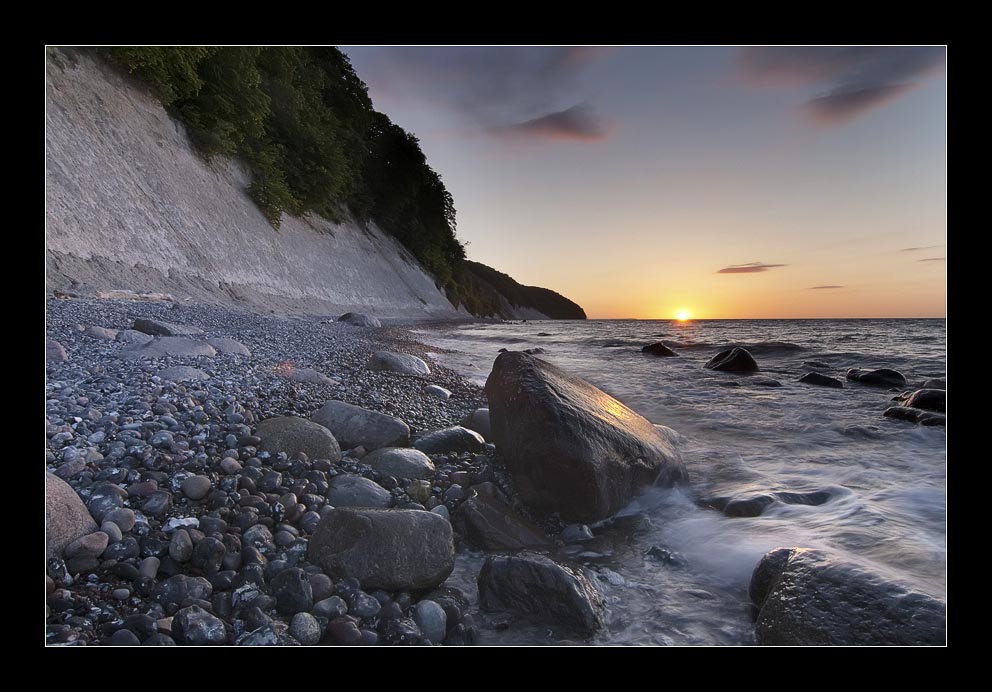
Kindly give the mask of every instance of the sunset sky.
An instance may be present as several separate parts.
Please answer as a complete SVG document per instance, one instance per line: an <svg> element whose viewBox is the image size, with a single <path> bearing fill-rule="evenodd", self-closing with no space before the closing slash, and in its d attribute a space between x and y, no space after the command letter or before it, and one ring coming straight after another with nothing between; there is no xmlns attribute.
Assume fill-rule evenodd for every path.
<svg viewBox="0 0 992 692"><path fill-rule="evenodd" d="M944 47L882 47L412 48L342 47L369 88L376 108L419 137L425 154L454 197L460 238L468 244L468 258L488 264L524 283L552 288L582 305L590 318L672 318L682 309L695 318L881 317L944 317L946 292L946 84Z"/></svg>

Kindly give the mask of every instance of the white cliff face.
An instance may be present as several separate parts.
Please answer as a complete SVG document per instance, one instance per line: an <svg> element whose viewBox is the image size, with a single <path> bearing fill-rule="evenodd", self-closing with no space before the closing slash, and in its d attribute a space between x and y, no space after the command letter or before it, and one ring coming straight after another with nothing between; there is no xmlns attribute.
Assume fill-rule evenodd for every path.
<svg viewBox="0 0 992 692"><path fill-rule="evenodd" d="M296 218L285 215L277 232L245 193L251 178L238 161L216 158L208 164L194 152L183 129L149 92L90 56L58 54L49 59L46 124L46 231L48 288L90 293L116 289L168 293L177 298L285 312L330 314L356 310L386 317L443 318L462 316L408 251L373 225L367 231L352 223L337 225L316 217Z"/></svg>

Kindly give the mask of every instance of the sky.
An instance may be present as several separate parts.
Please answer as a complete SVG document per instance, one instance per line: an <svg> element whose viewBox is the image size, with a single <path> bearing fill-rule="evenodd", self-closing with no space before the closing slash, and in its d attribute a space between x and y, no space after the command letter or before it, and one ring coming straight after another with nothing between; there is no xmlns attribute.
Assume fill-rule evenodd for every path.
<svg viewBox="0 0 992 692"><path fill-rule="evenodd" d="M945 317L946 300L946 49L933 47L343 47L378 109L419 139L430 165L441 175L456 204L458 237L466 244L468 257L505 272L521 283L548 287L579 303L590 318L670 319L681 313L696 318Z"/></svg>

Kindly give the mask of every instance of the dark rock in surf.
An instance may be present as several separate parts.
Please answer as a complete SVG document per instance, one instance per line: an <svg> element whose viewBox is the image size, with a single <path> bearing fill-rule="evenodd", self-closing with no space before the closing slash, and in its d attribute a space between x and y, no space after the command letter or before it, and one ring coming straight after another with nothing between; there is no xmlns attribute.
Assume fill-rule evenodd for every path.
<svg viewBox="0 0 992 692"><path fill-rule="evenodd" d="M922 387L924 389L935 389L946 390L946 378L932 378L925 381Z"/></svg>
<svg viewBox="0 0 992 692"><path fill-rule="evenodd" d="M869 568L822 551L799 548L777 548L764 556L752 575L749 592L752 601L759 608L755 629L757 641L763 645L812 645L937 646L946 644L946 607L942 601L901 582L891 580Z"/></svg>
<svg viewBox="0 0 992 692"><path fill-rule="evenodd" d="M798 379L799 382L812 385L823 386L834 388L843 388L843 384L840 380L815 372L810 372Z"/></svg>
<svg viewBox="0 0 992 692"><path fill-rule="evenodd" d="M680 456L666 436L643 417L589 383L542 360L516 351L498 355L484 389L489 401L493 440L514 480L516 490L525 503L541 511L558 512L565 521L588 522L605 518L622 509L642 486L654 484L669 486L688 479Z"/></svg>
<svg viewBox="0 0 992 692"><path fill-rule="evenodd" d="M492 487L492 483L484 483L474 489L474 493L459 506L452 518L453 525L472 545L485 550L520 550L526 548L543 548L548 546L549 542L539 528L519 515L493 491L479 492L483 485Z"/></svg>
<svg viewBox="0 0 992 692"><path fill-rule="evenodd" d="M884 368L872 370L852 368L847 371L846 378L851 381L855 381L864 384L869 385L889 387L905 387L907 383L906 378L899 372L888 368Z"/></svg>
<svg viewBox="0 0 992 692"><path fill-rule="evenodd" d="M946 418L945 414L913 408L905 406L894 406L889 408L884 412L884 416L901 420L904 420L926 426L942 426L946 425Z"/></svg>
<svg viewBox="0 0 992 692"><path fill-rule="evenodd" d="M913 392L905 401L903 405L908 407L944 413L946 409L946 391L942 389L921 389Z"/></svg>
<svg viewBox="0 0 992 692"><path fill-rule="evenodd" d="M602 596L594 584L578 569L559 563L544 555L529 553L522 553L514 556L494 555L488 557L478 576L479 602L483 610L510 612L535 622L552 625L587 636L593 634L604 626L605 605Z"/></svg>
<svg viewBox="0 0 992 692"><path fill-rule="evenodd" d="M644 353L660 357L677 357L678 355L663 343L661 341L645 346L640 351Z"/></svg>
<svg viewBox="0 0 992 692"><path fill-rule="evenodd" d="M703 367L719 371L744 373L757 372L759 369L758 365L750 352L743 348L739 347L733 347L733 348L722 351L711 358Z"/></svg>

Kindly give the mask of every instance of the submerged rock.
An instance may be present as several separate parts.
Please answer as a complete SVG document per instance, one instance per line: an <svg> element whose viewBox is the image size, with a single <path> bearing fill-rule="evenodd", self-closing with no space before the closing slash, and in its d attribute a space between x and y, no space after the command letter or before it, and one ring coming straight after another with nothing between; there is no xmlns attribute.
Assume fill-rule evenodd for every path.
<svg viewBox="0 0 992 692"><path fill-rule="evenodd" d="M289 456L302 452L312 459L322 459L338 462L341 458L341 450L337 440L327 427L300 417L287 416L266 419L260 423L255 433L261 440L260 449L273 453L284 452Z"/></svg>
<svg viewBox="0 0 992 692"><path fill-rule="evenodd" d="M757 372L759 369L758 365L750 352L743 348L739 347L734 347L720 352L711 358L704 366L706 368L720 371L731 372Z"/></svg>
<svg viewBox="0 0 992 692"><path fill-rule="evenodd" d="M437 514L416 510L392 509L338 509L325 513L309 543L308 554L310 561L319 564L326 574L335 580L347 577L357 578L364 590L412 591L432 588L442 583L450 574L454 565L454 548L451 524Z"/></svg>
<svg viewBox="0 0 992 692"><path fill-rule="evenodd" d="M516 490L525 503L545 512L558 512L565 521L592 522L610 516L627 504L641 487L653 484L669 486L688 479L680 456L665 435L643 417L589 383L542 360L517 352L498 355L484 389L490 403L493 440L514 480Z"/></svg>
<svg viewBox="0 0 992 692"><path fill-rule="evenodd" d="M903 405L908 407L944 413L946 409L946 391L942 389L921 389L913 392L906 400Z"/></svg>
<svg viewBox="0 0 992 692"><path fill-rule="evenodd" d="M337 401L327 401L324 406L312 415L312 420L328 429L346 450L362 445L367 451L385 447L406 447L409 443L410 428L406 423L398 418Z"/></svg>
<svg viewBox="0 0 992 692"><path fill-rule="evenodd" d="M863 384L890 387L905 387L907 382L904 376L897 371L886 368L872 370L851 368L847 371L846 378L851 381L859 382Z"/></svg>
<svg viewBox="0 0 992 692"><path fill-rule="evenodd" d="M677 357L678 355L663 343L661 341L645 346L641 350L640 352L661 357Z"/></svg>
<svg viewBox="0 0 992 692"><path fill-rule="evenodd" d="M946 378L932 378L925 381L922 387L924 389L935 389L946 390Z"/></svg>
<svg viewBox="0 0 992 692"><path fill-rule="evenodd" d="M750 598L759 609L755 630L757 641L764 645L816 645L937 646L946 644L945 606L943 602L908 585L889 579L867 567L821 551L798 548L777 548L764 556L753 573L750 585Z"/></svg>
<svg viewBox="0 0 992 692"><path fill-rule="evenodd" d="M904 420L926 426L942 426L946 425L946 418L945 414L937 412L927 411L906 406L892 406L885 410L884 415L886 417Z"/></svg>
<svg viewBox="0 0 992 692"><path fill-rule="evenodd" d="M369 328L378 328L382 326L380 320L373 316L365 314L348 312L340 316L337 321L345 323L354 326Z"/></svg>
<svg viewBox="0 0 992 692"><path fill-rule="evenodd" d="M824 386L834 388L843 388L843 384L840 380L815 372L809 372L797 380L802 383L820 386Z"/></svg>
<svg viewBox="0 0 992 692"><path fill-rule="evenodd" d="M561 564L544 555L532 553L523 553L516 555L493 555L488 557L478 576L479 604L486 611L507 611L537 623L553 625L585 635L591 635L604 626L605 605L602 596L594 584L578 569Z"/></svg>
<svg viewBox="0 0 992 692"><path fill-rule="evenodd" d="M418 357L409 354L381 351L373 353L368 363L368 369L376 371L388 371L406 375L419 376L428 376L432 373L426 362Z"/></svg>

